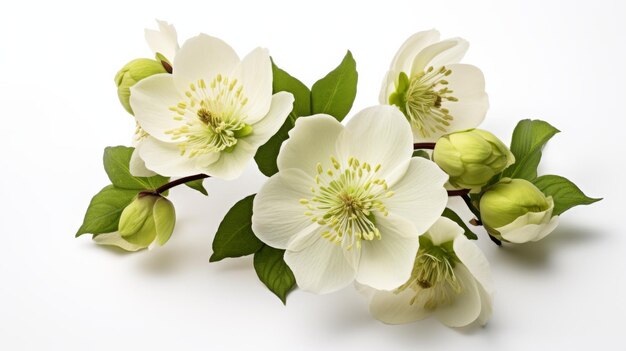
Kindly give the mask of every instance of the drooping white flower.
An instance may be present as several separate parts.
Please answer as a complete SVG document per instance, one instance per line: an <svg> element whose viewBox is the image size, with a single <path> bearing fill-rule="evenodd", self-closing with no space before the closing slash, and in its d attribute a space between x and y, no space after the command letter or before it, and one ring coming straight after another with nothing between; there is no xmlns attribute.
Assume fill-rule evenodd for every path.
<svg viewBox="0 0 626 351"><path fill-rule="evenodd" d="M298 119L289 139L282 146L277 161L279 172L270 178L256 195L253 206L252 228L256 235L269 246L286 250L284 259L294 273L299 287L315 293L328 293L339 289L355 281L381 289L393 289L408 279L419 243L418 236L429 228L439 217L447 202L447 194L443 186L448 177L435 164L422 158L412 158L412 136L409 124L400 112L393 106L375 106L357 113L345 127L329 115L316 115Z"/></svg>
<svg viewBox="0 0 626 351"><path fill-rule="evenodd" d="M492 307L493 284L488 262L478 247L463 235L463 230L453 221L442 217L424 234L420 238L420 242L411 276L404 284L391 291L382 291L361 287L370 299L369 308L373 316L385 323L392 324L408 323L434 315L443 323L452 327L461 327L476 322L484 325L491 316Z"/></svg>
<svg viewBox="0 0 626 351"><path fill-rule="evenodd" d="M489 105L482 72L475 66L459 63L470 45L462 38L456 38L440 41L439 34L435 29L414 34L403 44L395 56L384 80L379 99L381 104L397 105L411 123L415 142L436 141L440 136L453 132L477 127L483 120Z"/></svg>
<svg viewBox="0 0 626 351"><path fill-rule="evenodd" d="M232 179L238 177L259 148L280 128L293 106L293 97L290 93L282 92L272 95L272 73L269 55L266 49L257 48L241 60L230 46L221 40L207 35L202 34L186 41L177 53L173 63L173 73L155 75L141 81L131 88L131 105L140 127L149 135L137 146L136 150L148 169L166 176L182 176L201 173L224 179Z"/></svg>

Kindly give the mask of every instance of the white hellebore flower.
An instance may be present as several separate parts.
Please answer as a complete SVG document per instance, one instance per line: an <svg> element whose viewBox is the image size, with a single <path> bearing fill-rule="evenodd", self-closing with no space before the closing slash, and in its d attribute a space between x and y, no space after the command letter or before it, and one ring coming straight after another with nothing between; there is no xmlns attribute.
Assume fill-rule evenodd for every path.
<svg viewBox="0 0 626 351"><path fill-rule="evenodd" d="M233 179L239 176L257 151L281 126L292 108L294 98L290 93L282 92L272 95L272 74L270 58L267 49L257 48L241 60L230 46L221 40L207 35L202 34L186 41L176 54L173 63L173 73L153 75L141 81L131 88L130 102L140 127L149 135L137 146L136 150L148 169L165 176L184 176L201 173L224 179Z"/></svg>
<svg viewBox="0 0 626 351"><path fill-rule="evenodd" d="M160 30L145 29L145 39L149 47L157 57L161 56L170 64L174 60L176 53L179 49L177 34L175 27L167 22L159 20L156 21ZM144 161L140 157L138 152L134 152L131 158L129 168L132 174L136 176L148 177L156 175L156 173L146 168ZM140 143L147 137L147 133L137 124L133 145L136 149Z"/></svg>
<svg viewBox="0 0 626 351"><path fill-rule="evenodd" d="M403 283L410 276L415 254L419 244L419 234L425 232L439 217L447 203L447 194L443 186L448 177L435 164L422 158L411 158L413 150L411 130L406 120L394 106L374 106L366 109L355 115L345 127L333 117L321 114L298 119L294 128L289 133L290 137L282 146L277 161L279 171L266 182L254 199L252 223L253 232L267 245L286 250L284 258L294 274L299 288L316 293L328 293L344 287L354 281L380 289L392 289Z"/></svg>
<svg viewBox="0 0 626 351"><path fill-rule="evenodd" d="M404 284L392 291L382 291L365 288L361 289L370 296L370 311L374 317L387 324L401 324L423 319L433 314L443 323L451 327L461 327L477 322L483 326L492 314L493 282L488 262L478 247L463 235L463 229L450 219L442 217L424 234L420 238L420 244L411 276Z"/></svg>
<svg viewBox="0 0 626 351"><path fill-rule="evenodd" d="M411 124L415 142L435 141L441 136L456 131L474 128L478 126L484 118L489 105L482 72L475 66L459 63L470 45L462 38L456 38L440 41L439 31L434 30L415 33L403 44L395 56L384 80L379 99L381 104L396 105L405 115Z"/></svg>

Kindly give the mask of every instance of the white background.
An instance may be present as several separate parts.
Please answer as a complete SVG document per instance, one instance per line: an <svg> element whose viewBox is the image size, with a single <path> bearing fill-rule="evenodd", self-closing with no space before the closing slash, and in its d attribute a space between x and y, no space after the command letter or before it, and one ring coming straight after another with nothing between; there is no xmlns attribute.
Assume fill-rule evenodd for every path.
<svg viewBox="0 0 626 351"><path fill-rule="evenodd" d="M626 7L618 1L561 2L379 1L371 5L333 1L236 2L226 1L152 1L115 4L108 2L21 1L3 5L0 15L0 195L0 350L238 349L391 349L488 349L511 350L550 349L622 349L626 292L626 252L624 226L625 119ZM402 326L386 326L369 317L364 300L352 289L320 297L300 291L290 294L286 308L258 282L249 257L209 264L210 244L220 220L232 203L257 190L265 179L252 164L240 180L225 182L211 179L205 182L211 196L207 198L186 188L171 192L179 215L174 237L163 249L127 255L96 246L87 236L74 239L90 197L108 182L100 164L103 147L129 143L134 123L118 103L113 78L118 68L133 58L152 56L143 39L143 27L155 27L154 17L175 23L181 41L202 31L225 39L242 55L259 45L269 48L277 64L309 85L337 65L348 48L354 53L359 69L359 91L353 111L376 103L381 79L398 47L411 33L435 27L446 37L462 36L472 43L465 60L484 70L492 107L483 126L508 141L517 119L544 118L561 130L546 149L541 172L566 175L590 195L606 198L593 206L575 208L561 217L561 225L547 240L534 244L497 248L482 236L479 243L492 265L497 291L493 318L485 328L448 329L433 319Z"/></svg>

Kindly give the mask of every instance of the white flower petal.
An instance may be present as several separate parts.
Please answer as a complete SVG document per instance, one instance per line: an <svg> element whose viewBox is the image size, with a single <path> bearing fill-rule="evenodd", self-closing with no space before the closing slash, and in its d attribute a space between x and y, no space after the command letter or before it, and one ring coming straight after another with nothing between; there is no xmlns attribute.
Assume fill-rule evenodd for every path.
<svg viewBox="0 0 626 351"><path fill-rule="evenodd" d="M445 101L441 107L448 109L450 114L454 119L449 121L450 125L447 129L450 132L464 130L478 127L484 119L489 107L489 101L488 96L485 92L485 83L483 73L476 67L471 65L459 64L455 64L448 67L453 71L447 78L449 82L448 86L453 92L452 96L456 97L459 101Z"/></svg>
<svg viewBox="0 0 626 351"><path fill-rule="evenodd" d="M218 153L219 157L217 160L207 160L211 163L205 164L197 164L197 167L201 168L207 174L214 177L226 180L231 180L240 176L251 161L257 149L241 138L237 143L234 149L230 152L223 151Z"/></svg>
<svg viewBox="0 0 626 351"><path fill-rule="evenodd" d="M559 221L559 216L554 216L547 225L545 225L540 233L534 240L535 241L541 240L554 231L558 225Z"/></svg>
<svg viewBox="0 0 626 351"><path fill-rule="evenodd" d="M432 241L433 245L439 246L447 242L453 241L459 237L459 236L463 236L463 229L455 222L445 217L440 217L427 231Z"/></svg>
<svg viewBox="0 0 626 351"><path fill-rule="evenodd" d="M177 33L174 26L164 21L156 20L159 26L159 30L145 29L145 38L150 48L155 54L160 53L172 62L179 48L177 37Z"/></svg>
<svg viewBox="0 0 626 351"><path fill-rule="evenodd" d="M196 84L199 79L205 79L207 85L211 80L219 74L227 76L230 75L239 63L239 59L235 51L226 43L220 39L205 34L201 34L186 41L177 53L173 63L173 74L174 82L180 92L184 92L188 90L191 83Z"/></svg>
<svg viewBox="0 0 626 351"><path fill-rule="evenodd" d="M404 42L396 54L391 64L391 70L396 71L399 75L399 72L406 72L407 74L410 72L413 61L418 53L435 42L439 41L440 36L438 30L431 29L431 30L415 33ZM397 77L393 77L394 81Z"/></svg>
<svg viewBox="0 0 626 351"><path fill-rule="evenodd" d="M293 129L289 133L290 138L283 144L277 159L277 164L280 171L290 168L297 168L302 170L308 174L316 174L316 167L319 162L327 169L331 166L330 155L337 156L336 145L336 140L344 128L336 119L328 115L319 114L311 116L298 118Z"/></svg>
<svg viewBox="0 0 626 351"><path fill-rule="evenodd" d="M389 105L389 98L392 93L395 92L396 88L395 84L395 80L398 76L399 73L391 70L386 73L382 83L381 90L379 96L379 103L382 105Z"/></svg>
<svg viewBox="0 0 626 351"><path fill-rule="evenodd" d="M335 244L329 240L322 238L321 233L326 228L319 228L306 235L302 235L298 238L290 243L285 253L284 259L293 272L298 286L304 290L319 294L323 294L333 292L342 289L348 285L354 280L355 274L355 270L344 256L344 252L340 245Z"/></svg>
<svg viewBox="0 0 626 351"><path fill-rule="evenodd" d="M290 240L303 230L311 225L310 217L305 215L306 207L299 203L300 199L307 199L311 197L310 185L315 181L299 169L287 169L276 174L267 180L255 197L253 204L252 229L258 238L269 246L281 249L285 249Z"/></svg>
<svg viewBox="0 0 626 351"><path fill-rule="evenodd" d="M165 73L151 76L140 81L130 88L131 94L130 99L130 103L137 121L141 127L152 136L162 141L168 142L172 142L172 136L164 132L180 127L185 122L174 120L175 113L168 108L176 105L183 100L174 85L172 75Z"/></svg>
<svg viewBox="0 0 626 351"><path fill-rule="evenodd" d="M371 299L369 307L370 313L377 319L388 324L404 324L423 319L429 316L431 312L425 309L422 305L417 303L411 304L411 300L415 297L416 293L413 289L408 288L399 293L388 291L376 291Z"/></svg>
<svg viewBox="0 0 626 351"><path fill-rule="evenodd" d="M514 243L525 243L530 241L534 241L536 237L538 237L543 228L544 224L527 224L520 227L514 229L508 230L503 230L497 229L501 234L502 238L507 241Z"/></svg>
<svg viewBox="0 0 626 351"><path fill-rule="evenodd" d="M447 132L452 132L475 128L481 124L485 117L489 107L489 103L487 94L483 94L480 98L474 98L461 100L457 102L451 102L447 101L441 105L442 107L448 109L450 114L454 119L448 123L451 125L447 127Z"/></svg>
<svg viewBox="0 0 626 351"><path fill-rule="evenodd" d="M481 301L481 311L476 321L483 327L491 317L493 311L492 302L493 298L492 294L487 293L482 286L478 285L478 289Z"/></svg>
<svg viewBox="0 0 626 351"><path fill-rule="evenodd" d="M482 71L476 66L465 64L453 64L446 66L453 72L445 78L449 82L448 87L455 92L451 95L460 99L466 98L470 98L480 99L485 93L485 80Z"/></svg>
<svg viewBox="0 0 626 351"><path fill-rule="evenodd" d="M458 63L463 57L469 48L469 44L466 40L459 38L452 38L430 45L422 50L415 58L411 67L411 75L414 75L425 70L426 68L431 66L435 68L451 64Z"/></svg>
<svg viewBox="0 0 626 351"><path fill-rule="evenodd" d="M554 221L552 214L554 207L554 203L551 197L548 197L549 208L547 210L540 212L529 212L524 215L517 218L512 222L502 227L495 228L501 235L504 240L515 243L524 243L530 241L536 241L544 237L554 230L558 224L558 218Z"/></svg>
<svg viewBox="0 0 626 351"><path fill-rule="evenodd" d="M361 163L366 162L374 166L381 165L378 177L386 179L391 186L397 178L403 175L409 165L407 161L411 158L413 151L413 138L410 126L403 114L395 106L379 105L367 108L359 112L351 118L338 142L338 147L345 158L350 157L356 157Z"/></svg>
<svg viewBox="0 0 626 351"><path fill-rule="evenodd" d="M139 155L144 161L147 168L152 170L161 175L168 176L180 177L203 173L203 170L198 168L194 159L180 154L180 150L176 144L162 142L152 137L147 137L137 148ZM204 157L215 159L216 154L212 154Z"/></svg>
<svg viewBox="0 0 626 351"><path fill-rule="evenodd" d="M456 297L451 304L437 307L434 313L441 322L446 325L452 327L461 327L466 326L478 319L481 311L481 298L479 294L477 285L474 279L468 270L462 265L457 265L454 270L457 278L462 287L462 291Z"/></svg>
<svg viewBox="0 0 626 351"><path fill-rule="evenodd" d="M280 128L284 123L293 108L294 97L291 93L285 92L278 92L271 97L271 105L269 110L265 116L256 123L252 125L253 133L244 139L254 147L257 148L266 143Z"/></svg>
<svg viewBox="0 0 626 351"><path fill-rule="evenodd" d="M448 200L448 195L443 185L447 182L448 176L432 162L422 158L415 157L411 159L407 170L403 177L399 179L397 183L391 186L394 195L384 201L390 213L401 216L406 219L411 221L420 235L430 228L433 223L438 220L446 205Z"/></svg>
<svg viewBox="0 0 626 351"><path fill-rule="evenodd" d="M267 114L270 107L272 96L272 66L268 50L261 48L257 48L248 54L241 62L237 69L237 73L232 74L239 79L244 88L243 94L248 100L245 109L247 115L245 123L254 124Z"/></svg>
<svg viewBox="0 0 626 351"><path fill-rule="evenodd" d="M110 233L106 233L98 235L92 238L96 243L100 245L111 246L115 246L124 250L132 252L147 248L143 246L130 243L122 238L119 232L114 232Z"/></svg>
<svg viewBox="0 0 626 351"><path fill-rule="evenodd" d="M145 162L141 158L137 149L140 147L138 142L136 147L131 156L129 164L129 170L132 175L136 177L150 177L158 174L150 170L146 167Z"/></svg>
<svg viewBox="0 0 626 351"><path fill-rule="evenodd" d="M480 284L489 295L493 294L494 290L494 285L489 263L484 255L477 245L470 241L463 235L459 235L454 241L453 246L453 250L461 262L471 274Z"/></svg>
<svg viewBox="0 0 626 351"><path fill-rule="evenodd" d="M376 225L380 232L381 240L362 241L361 256L357 272L356 280L360 283L382 290L391 290L403 284L410 278L419 244L419 234L409 221L397 216L390 215L386 217L376 216Z"/></svg>

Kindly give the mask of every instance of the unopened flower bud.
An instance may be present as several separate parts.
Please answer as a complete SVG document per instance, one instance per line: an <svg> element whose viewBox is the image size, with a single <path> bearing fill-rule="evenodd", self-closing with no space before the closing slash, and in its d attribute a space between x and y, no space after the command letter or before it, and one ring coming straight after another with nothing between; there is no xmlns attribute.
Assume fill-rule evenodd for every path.
<svg viewBox="0 0 626 351"><path fill-rule="evenodd" d="M167 73L162 63L158 61L150 59L140 58L142 59L136 59L126 64L115 76L115 82L118 88L118 96L121 103L126 110L131 114L133 114L133 112L129 102L130 96L130 88L138 82L143 79L156 74Z"/></svg>
<svg viewBox="0 0 626 351"><path fill-rule="evenodd" d="M465 188L478 191L495 175L501 172L515 161L514 157L505 144L492 134L486 131L477 129L472 129L446 135L437 141L433 154L433 160L450 176L449 183L456 188Z"/></svg>
<svg viewBox="0 0 626 351"><path fill-rule="evenodd" d="M147 247L155 242L162 247L169 239L174 229L176 218L174 206L170 201L159 195L141 194L124 209L121 215L118 230L122 238L129 243L143 247Z"/></svg>
<svg viewBox="0 0 626 351"><path fill-rule="evenodd" d="M540 240L554 230L558 223L558 216L552 216L554 205L552 197L547 197L534 185L527 180L503 178L500 182L489 188L481 198L480 203L481 220L490 234L510 242L519 243Z"/></svg>

